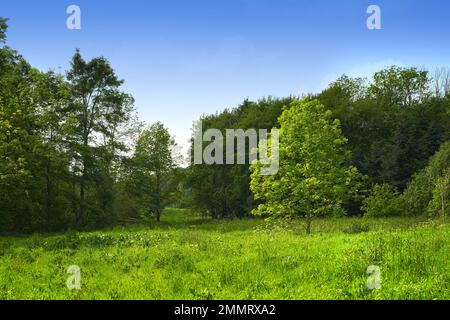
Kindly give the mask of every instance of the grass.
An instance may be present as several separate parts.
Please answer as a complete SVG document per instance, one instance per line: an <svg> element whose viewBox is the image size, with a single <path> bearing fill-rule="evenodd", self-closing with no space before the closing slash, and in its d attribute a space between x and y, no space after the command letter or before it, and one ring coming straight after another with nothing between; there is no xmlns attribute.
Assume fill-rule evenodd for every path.
<svg viewBox="0 0 450 320"><path fill-rule="evenodd" d="M302 222L266 222L259 219L216 221L196 216L188 211L171 209L166 211L160 224L114 228L106 231L81 233L71 232L59 235L40 235L0 238L0 299L450 299L450 226L435 222L428 222L422 218L360 219L356 218L319 220L313 223L313 235L306 235ZM81 290L68 290L66 286L69 265L78 265L81 269ZM381 269L381 290L369 290L367 286L367 267L375 264Z"/></svg>

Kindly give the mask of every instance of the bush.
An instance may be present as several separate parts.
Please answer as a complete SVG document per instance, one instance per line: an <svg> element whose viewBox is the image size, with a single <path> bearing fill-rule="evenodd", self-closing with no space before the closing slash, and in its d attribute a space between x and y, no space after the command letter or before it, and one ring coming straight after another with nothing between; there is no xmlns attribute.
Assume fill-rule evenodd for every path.
<svg viewBox="0 0 450 320"><path fill-rule="evenodd" d="M363 204L362 208L365 216L370 217L378 217L399 216L402 212L402 208L398 192L391 186L386 184L380 185L376 184L372 189L368 197L363 200Z"/></svg>

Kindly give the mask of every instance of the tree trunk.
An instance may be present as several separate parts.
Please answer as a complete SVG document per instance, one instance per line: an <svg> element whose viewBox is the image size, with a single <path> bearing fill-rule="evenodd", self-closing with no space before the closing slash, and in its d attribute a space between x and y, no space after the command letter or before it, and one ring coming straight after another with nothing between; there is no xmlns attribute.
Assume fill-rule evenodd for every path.
<svg viewBox="0 0 450 320"><path fill-rule="evenodd" d="M157 222L160 222L160 218L162 210L161 205L161 184L160 180L161 180L160 176L157 172L156 177L156 198L157 196L156 202L157 206L156 213L156 218Z"/></svg>
<svg viewBox="0 0 450 320"><path fill-rule="evenodd" d="M46 177L46 189L47 195L46 193L47 199L46 198L47 222L47 229L49 229L49 226L51 222L52 216L53 202L53 185L50 175L51 177L51 171L49 162L47 162L46 170L47 168Z"/></svg>
<svg viewBox="0 0 450 320"><path fill-rule="evenodd" d="M79 229L81 228L85 215L85 182L87 174L87 165L88 161L86 153L87 148L89 144L89 139L86 128L85 131L83 139L83 152L85 153L82 157L82 162L83 168L81 176L80 185L80 194L79 192L80 200L79 215L76 224L76 228Z"/></svg>
<svg viewBox="0 0 450 320"><path fill-rule="evenodd" d="M306 218L306 232L307 234L311 234L311 225L312 219L310 218Z"/></svg>
<svg viewBox="0 0 450 320"><path fill-rule="evenodd" d="M80 200L79 212L76 223L76 228L78 229L82 228L81 227L82 220L84 216L84 208L85 194L85 190L84 179L83 177L80 183L80 194L79 192Z"/></svg>
<svg viewBox="0 0 450 320"><path fill-rule="evenodd" d="M444 195L444 191L442 191L441 193L441 197L442 213L443 221L445 224L445 204Z"/></svg>
<svg viewBox="0 0 450 320"><path fill-rule="evenodd" d="M83 161L83 171L81 176L80 187L80 194L79 192L80 200L79 215L76 224L76 228L79 229L81 228L86 212L85 211L85 179L87 170L86 169L86 161Z"/></svg>

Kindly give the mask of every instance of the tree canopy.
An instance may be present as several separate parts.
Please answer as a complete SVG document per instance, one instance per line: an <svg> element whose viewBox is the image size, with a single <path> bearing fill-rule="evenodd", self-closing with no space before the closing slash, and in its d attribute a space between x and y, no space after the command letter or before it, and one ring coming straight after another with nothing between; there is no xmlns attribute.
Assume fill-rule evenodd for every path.
<svg viewBox="0 0 450 320"><path fill-rule="evenodd" d="M444 68L438 69L433 77L424 69L391 66L375 73L371 79L340 77L321 92L307 95L301 100L293 96L281 98L268 97L255 101L246 100L236 107L201 117L203 131L216 128L225 137L227 129L252 130L280 128L280 170L273 176L259 176L260 164L191 164L186 168L178 166L173 137L161 122L147 127L137 119L133 96L123 91L123 83L105 56L85 61L80 50L76 50L66 73L44 72L34 68L19 53L6 45L7 19L0 19L0 160L0 232L26 232L100 228L110 225L142 221L153 215L159 221L163 208L170 205L188 206L200 213L217 219L250 217L254 213L265 216L293 216L306 218L308 227L314 217L333 214L362 215L413 215L426 214L435 217L448 215L448 143L450 136L450 71ZM235 140L233 145L234 157L239 151ZM244 159L249 159L250 150L246 147Z"/></svg>
<svg viewBox="0 0 450 320"><path fill-rule="evenodd" d="M305 99L301 101L296 100L292 102L290 108L282 113L279 119L280 129L279 172L274 175L261 175L262 164L257 161L252 165L251 188L256 200L262 202L253 210L253 214L264 215L287 216L298 216L306 218L308 234L313 218L342 212L342 203L358 193L358 173L356 168L347 165L351 155L345 147L347 140L342 134L339 120L332 117L332 113L328 110L317 100L309 101Z"/></svg>

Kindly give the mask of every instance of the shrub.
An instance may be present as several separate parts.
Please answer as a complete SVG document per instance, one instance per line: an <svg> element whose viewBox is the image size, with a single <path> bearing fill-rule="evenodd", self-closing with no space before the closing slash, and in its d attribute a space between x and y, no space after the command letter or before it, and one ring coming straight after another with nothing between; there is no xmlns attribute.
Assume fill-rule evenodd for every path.
<svg viewBox="0 0 450 320"><path fill-rule="evenodd" d="M397 216L401 214L402 210L401 206L398 192L391 186L386 184L376 184L372 189L368 197L363 200L363 204L362 208L365 216L370 217L378 217Z"/></svg>

